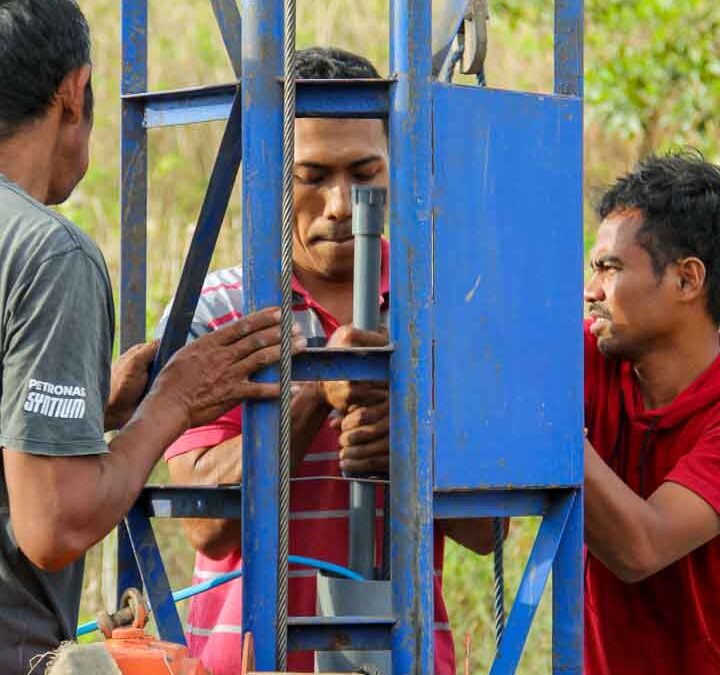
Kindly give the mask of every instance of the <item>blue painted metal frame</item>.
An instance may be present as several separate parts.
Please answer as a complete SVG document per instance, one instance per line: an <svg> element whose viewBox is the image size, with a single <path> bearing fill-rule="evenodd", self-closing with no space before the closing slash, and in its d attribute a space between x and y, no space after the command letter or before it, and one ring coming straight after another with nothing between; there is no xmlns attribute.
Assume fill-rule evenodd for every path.
<svg viewBox="0 0 720 675"><path fill-rule="evenodd" d="M208 271L242 158L241 132L242 128L242 106L240 97L236 95L213 169L194 233L158 352L151 371L150 383L175 352L186 343L202 286Z"/></svg>
<svg viewBox="0 0 720 675"><path fill-rule="evenodd" d="M146 309L146 244L147 202L147 132L143 125L143 107L133 100L122 100L121 176L121 227L120 342L122 351L145 339ZM121 91L122 95L144 92L148 85L147 62L147 37L148 15L147 0L124 0L122 7L122 64Z"/></svg>
<svg viewBox="0 0 720 675"><path fill-rule="evenodd" d="M390 80L299 80L297 86L297 108L296 113L298 117L328 117L383 118L388 116ZM143 125L147 128L162 127L228 119L233 99L240 84L231 83L157 92L145 92L129 94L122 99L143 107Z"/></svg>
<svg viewBox="0 0 720 675"><path fill-rule="evenodd" d="M237 5L236 0L211 0L212 6L218 26L219 26L225 47L236 77L239 79L242 73L242 35L241 16Z"/></svg>
<svg viewBox="0 0 720 675"><path fill-rule="evenodd" d="M283 0L243 0L242 94L244 107L243 142L244 153L243 172L243 273L246 291L244 313L281 304L280 280L283 92L280 82L283 74ZM252 632L256 639L256 666L259 671L276 671L277 581L278 547L279 403L269 401L245 404L243 412L243 516L242 547L244 564L243 591L243 630ZM279 380L278 368L274 367L264 374L264 379Z"/></svg>
<svg viewBox="0 0 720 675"><path fill-rule="evenodd" d="M498 675L515 671L537 605L551 569L556 581L553 585L553 673L582 673L582 519L581 464L560 489L549 472L533 489L493 489L476 484L463 491L433 492L433 451L437 431L433 397L433 378L443 377L433 350L435 298L433 271L436 252L432 145L434 89L430 80L430 0L391 0L391 80L342 82L302 82L298 88L298 116L389 118L391 154L392 291L391 332L394 347L382 350L311 350L293 362L295 379L391 379L392 560L394 617L343 617L333 620L291 619L288 630L290 649L387 648L392 643L394 675L433 673L432 518L542 515L544 519L524 575L492 673ZM123 0L123 71L121 348L145 339L147 156L147 128L228 118L239 85L242 99L226 135L232 142L221 149L186 269L191 280L182 303L184 321L194 305L200 271L211 253L232 180L243 146L244 272L248 290L246 311L279 303L280 192L282 73L282 0L243 0L244 33L240 39L240 15L234 0L210 0L239 83L174 92L147 93L147 0ZM245 572L243 627L256 635L258 670L275 669L278 456L267 449L276 447L279 423L277 403L247 404L244 419L244 486L212 489L148 488L119 531L120 587L146 582L162 637L183 641L176 611L168 606L169 588L148 517L238 516L242 505ZM582 0L555 0L555 95L582 97ZM184 341L183 320L176 321L173 349ZM276 380L278 372L271 368L261 379ZM242 109L242 145L236 138ZM133 547L138 563L127 551Z"/></svg>
<svg viewBox="0 0 720 675"><path fill-rule="evenodd" d="M432 469L433 437L432 224L432 197L431 8L430 0L392 0L390 7L390 72L397 82L391 90L389 123L390 139L390 176L391 272L393 303L391 308L390 329L395 348L391 363L390 407L391 411L390 458L391 492L391 575L396 623L393 629L393 675L429 674L433 672L433 605L432 584L433 556Z"/></svg>
<svg viewBox="0 0 720 675"><path fill-rule="evenodd" d="M161 639L180 644L185 644L184 632L175 605L165 569L149 519L137 503L125 517L125 526L147 595L150 607L157 619L157 628Z"/></svg>

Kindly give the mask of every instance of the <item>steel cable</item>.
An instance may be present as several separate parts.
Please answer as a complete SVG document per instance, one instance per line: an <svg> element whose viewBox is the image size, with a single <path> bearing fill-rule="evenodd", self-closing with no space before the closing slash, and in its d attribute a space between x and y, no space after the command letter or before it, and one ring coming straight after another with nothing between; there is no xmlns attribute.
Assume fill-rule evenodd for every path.
<svg viewBox="0 0 720 675"><path fill-rule="evenodd" d="M494 545L494 580L495 602L496 642L496 651L499 651L505 626L504 574L504 525L503 518L497 517L493 519Z"/></svg>
<svg viewBox="0 0 720 675"><path fill-rule="evenodd" d="M281 286L282 298L280 380L279 486L279 525L277 603L277 662L279 670L285 671L287 667L288 577L289 517L291 449L291 392L292 330L293 319L292 308L292 246L294 215L293 192L293 179L296 97L295 83L296 77L296 9L295 0L284 0L284 60L282 209L281 248Z"/></svg>

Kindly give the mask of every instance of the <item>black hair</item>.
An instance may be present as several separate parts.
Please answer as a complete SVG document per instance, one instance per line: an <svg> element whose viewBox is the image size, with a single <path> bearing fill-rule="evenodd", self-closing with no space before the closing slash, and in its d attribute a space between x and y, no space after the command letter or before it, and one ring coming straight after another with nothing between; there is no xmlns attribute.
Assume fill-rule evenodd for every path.
<svg viewBox="0 0 720 675"><path fill-rule="evenodd" d="M365 58L356 54L338 48L328 47L312 47L298 51L296 59L297 67L297 77L304 79L371 79L381 77L373 64Z"/></svg>
<svg viewBox="0 0 720 675"><path fill-rule="evenodd" d="M373 79L380 78L380 74L374 65L367 59L354 53L334 47L312 47L298 51L296 57L297 77L303 79ZM388 129L387 120L383 119L383 126L387 135Z"/></svg>
<svg viewBox="0 0 720 675"><path fill-rule="evenodd" d="M0 0L0 139L9 137L25 124L42 117L52 104L63 78L73 70L91 62L91 46L89 26L76 0ZM92 117L93 97L89 82L85 94L84 115L88 118Z"/></svg>
<svg viewBox="0 0 720 675"><path fill-rule="evenodd" d="M669 264L683 257L695 256L705 264L706 272L707 308L715 324L720 324L720 167L704 160L698 151L678 151L662 156L650 156L644 160L631 172L619 178L603 195L596 209L601 220L614 212L626 209L638 209L642 216L642 224L636 235L636 240L650 255L656 277L661 278Z"/></svg>

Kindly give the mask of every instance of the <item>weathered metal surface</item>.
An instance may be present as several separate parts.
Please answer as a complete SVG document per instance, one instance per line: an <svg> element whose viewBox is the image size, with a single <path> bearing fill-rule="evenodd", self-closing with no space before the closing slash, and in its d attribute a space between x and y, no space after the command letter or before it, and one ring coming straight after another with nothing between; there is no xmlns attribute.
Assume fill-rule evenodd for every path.
<svg viewBox="0 0 720 675"><path fill-rule="evenodd" d="M236 0L211 0L212 7L217 21L226 50L235 74L238 79L241 77L242 69L242 26L241 17Z"/></svg>
<svg viewBox="0 0 720 675"><path fill-rule="evenodd" d="M146 131L143 125L143 108L136 103L124 101L122 105L121 136L121 224L120 345L122 350L145 340L146 304L146 232L147 210L147 142ZM122 0L122 65L121 90L123 94L137 93L147 90L147 0Z"/></svg>
<svg viewBox="0 0 720 675"><path fill-rule="evenodd" d="M393 346L376 348L310 348L293 358L293 365L292 376L295 381L326 380L360 380L387 381L389 376L389 361Z"/></svg>
<svg viewBox="0 0 720 675"><path fill-rule="evenodd" d="M165 569L149 519L138 505L134 505L125 518L125 522L139 571L145 587L151 609L155 616L159 636L163 640L179 644L185 644L185 636L173 598Z"/></svg>
<svg viewBox="0 0 720 675"><path fill-rule="evenodd" d="M391 359L390 407L391 411L390 445L391 505L391 570L393 593L393 610L397 620L393 633L393 675L428 675L433 672L432 517L432 345L433 337L432 298L432 225L431 202L432 187L431 24L431 3L427 0L393 0L390 5L391 19L390 71L397 81L391 91L389 124L390 132L390 201L392 305L390 325L395 351Z"/></svg>
<svg viewBox="0 0 720 675"><path fill-rule="evenodd" d="M149 517L156 518L194 518L203 517L207 518L220 517L231 519L242 519L242 492L240 486L196 487L168 486L148 486L142 492L139 498L138 503L143 512Z"/></svg>
<svg viewBox="0 0 720 675"><path fill-rule="evenodd" d="M238 93L235 99L209 182L177 289L173 301L159 349L153 364L150 381L155 377L178 349L185 345L205 278L208 271L242 158L242 103Z"/></svg>
<svg viewBox="0 0 720 675"><path fill-rule="evenodd" d="M551 491L542 489L530 490L517 490L477 489L470 492L450 492L444 493L436 492L434 498L434 515L436 519L503 516L510 517L519 516L542 515L546 513L550 499L554 493L563 491Z"/></svg>
<svg viewBox="0 0 720 675"><path fill-rule="evenodd" d="M387 630L392 624L392 603L391 582L370 580L361 581L339 578L318 572L316 579L317 585L317 608L319 616L328 617L341 617L346 621L349 628L356 628L355 633L351 630L344 635L344 639L335 639L333 650L321 650L316 653L316 671L321 672L357 672L363 667L372 666L382 673L391 674L392 660L390 649L390 631L386 630L383 646L368 651L363 647L358 646L357 629L363 628L364 624L353 626L351 617L356 619L361 616L384 617ZM358 483L352 482L351 489ZM374 545L369 547L374 553Z"/></svg>
<svg viewBox="0 0 720 675"><path fill-rule="evenodd" d="M582 675L584 650L583 631L584 606L583 523L583 497L582 490L578 489L553 566L553 601L552 616L553 654L552 658L554 675Z"/></svg>
<svg viewBox="0 0 720 675"><path fill-rule="evenodd" d="M120 350L124 351L134 344L144 341L146 316L146 231L147 209L147 137L142 118L143 107L133 102L123 102L121 117L121 234L120 324ZM141 92L147 90L147 0L123 0L121 7L122 19L122 60L121 93L126 94ZM142 588L142 581L134 555L127 527L123 522L118 528L117 563L117 599L128 587Z"/></svg>
<svg viewBox="0 0 720 675"><path fill-rule="evenodd" d="M283 96L278 78L282 75L283 5L282 0L242 0L243 32L242 92L243 102L243 276L246 288L244 313L281 304L280 273ZM243 629L254 634L258 670L272 671L276 669L277 637L276 632L278 538L278 491L279 403L272 401L245 404L243 420L243 491L244 495L242 545L245 574L243 578ZM273 366L257 378L278 381L278 368Z"/></svg>
<svg viewBox="0 0 720 675"><path fill-rule="evenodd" d="M309 617L290 617L288 624L288 642L290 651L305 650L313 650L332 651L352 649L359 650L386 650L390 644L390 633L393 623L392 619L384 617L348 616L323 618Z"/></svg>
<svg viewBox="0 0 720 675"><path fill-rule="evenodd" d="M584 86L583 63L583 0L555 0L554 59L554 91L558 94L573 96L582 96Z"/></svg>
<svg viewBox="0 0 720 675"><path fill-rule="evenodd" d="M532 622L550 573L565 528L578 493L571 491L554 500L540 527L534 545L527 562L503 635L503 639L490 671L490 675L512 675L516 671Z"/></svg>
<svg viewBox="0 0 720 675"><path fill-rule="evenodd" d="M582 480L582 431L583 401L582 374L582 111L579 99L546 96L435 84L435 227L436 425L435 489L558 487L578 485Z"/></svg>
<svg viewBox="0 0 720 675"><path fill-rule="evenodd" d="M297 80L297 117L370 118L386 118L388 114L388 97L392 80L380 79L365 80ZM170 126L226 119L229 115L233 99L238 88L238 82L165 91L133 93L123 97L124 101L140 103L144 108L143 123L146 128Z"/></svg>

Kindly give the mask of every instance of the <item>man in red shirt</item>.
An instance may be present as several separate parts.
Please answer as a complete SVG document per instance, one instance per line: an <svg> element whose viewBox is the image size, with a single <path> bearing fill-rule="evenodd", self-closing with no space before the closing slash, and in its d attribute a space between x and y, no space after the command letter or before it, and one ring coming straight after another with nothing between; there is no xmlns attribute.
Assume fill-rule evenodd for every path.
<svg viewBox="0 0 720 675"><path fill-rule="evenodd" d="M379 120L297 119L296 126L294 198L296 220L294 234L294 318L310 346L381 346L387 343L387 334L355 330L352 326L353 270L354 243L351 234L351 184L388 186L388 146L385 125ZM291 487L290 553L347 565L348 482L338 480L342 474L387 473L389 417L387 387L368 383L330 382L322 383L298 383L292 406L293 440L293 478L303 478ZM238 407L211 425L193 430L173 445L166 454L173 481L180 484L239 483L242 477L242 411ZM235 675L239 670L241 650L242 587L238 581L194 598L189 614L187 632L190 651L217 675ZM485 554L493 548L490 521L445 521L435 537L435 675L455 675L452 637L442 595L443 533L471 549ZM198 552L194 577L198 582L240 567L241 524L234 520L192 521L185 522L187 534ZM240 267L213 272L206 280L190 333L196 338L240 317L243 289ZM364 58L336 49L311 49L298 52L298 77L311 79L378 78L377 70ZM291 567L289 574L289 609L292 616L316 615L315 571ZM385 319L389 304L388 266L389 246L384 241L380 306ZM290 653L287 667L294 671L313 671L313 653ZM341 415L333 420L329 415L333 409ZM381 523L382 501L377 511Z"/></svg>
<svg viewBox="0 0 720 675"><path fill-rule="evenodd" d="M597 211L602 220L592 255L592 276L584 291L591 319L585 326L585 407L587 439L585 447L586 627L586 671L588 675L709 675L720 673L720 456L720 369L718 330L720 319L720 168L690 153L645 159L635 171L619 179L604 196Z"/></svg>

